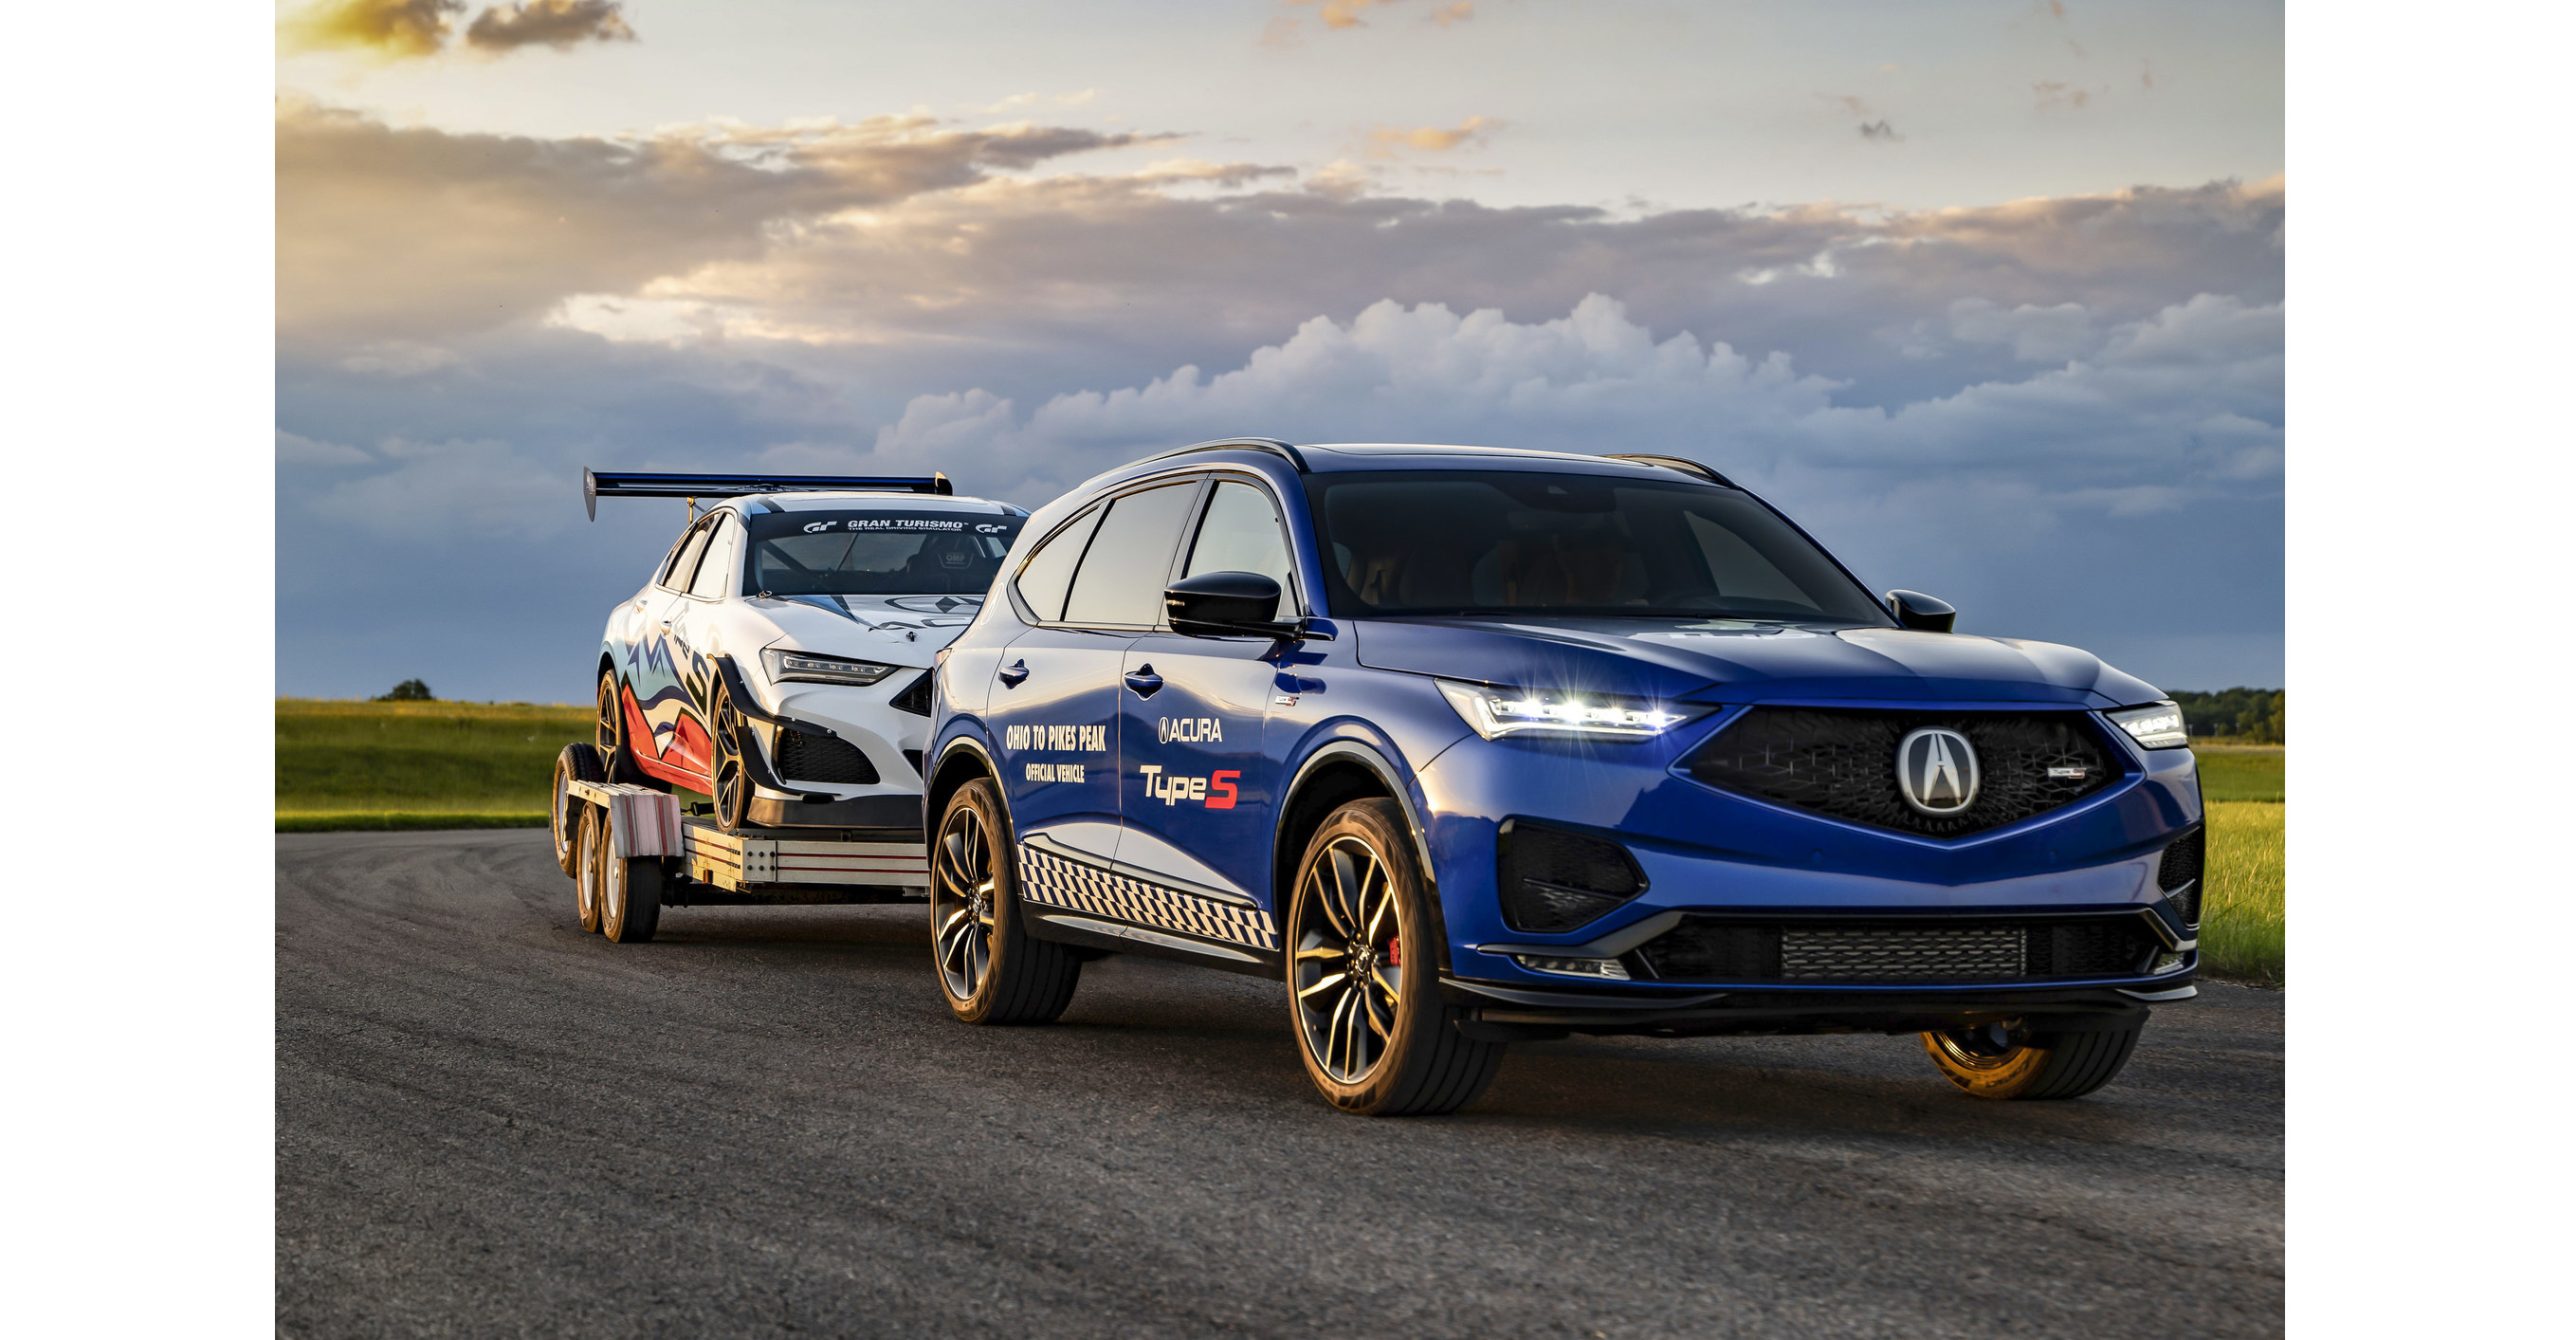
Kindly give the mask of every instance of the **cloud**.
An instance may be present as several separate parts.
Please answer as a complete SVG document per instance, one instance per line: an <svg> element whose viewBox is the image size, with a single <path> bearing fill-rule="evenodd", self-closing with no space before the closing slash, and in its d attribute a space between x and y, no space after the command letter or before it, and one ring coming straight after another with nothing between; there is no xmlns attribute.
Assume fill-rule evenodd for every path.
<svg viewBox="0 0 2560 1340"><path fill-rule="evenodd" d="M539 44L563 51L584 42L636 41L636 35L622 14L622 5L614 0L521 0L484 9L469 26L465 36L470 46L483 52L501 53Z"/></svg>
<svg viewBox="0 0 2560 1340"><path fill-rule="evenodd" d="M453 17L466 8L461 0L312 0L288 15L278 28L289 48L308 51L353 50L388 59L424 57L440 52L451 33Z"/></svg>
<svg viewBox="0 0 2560 1340"><path fill-rule="evenodd" d="M2037 111L2084 110L2089 106L2094 94L2086 86L2063 81L2037 80L2030 85Z"/></svg>
<svg viewBox="0 0 2560 1340"><path fill-rule="evenodd" d="M1161 141L1164 137L1021 125L959 130L919 116L761 127L726 125L680 128L637 139L549 139L395 128L363 115L287 100L276 113L278 323L284 338L412 339L537 319L575 293L628 293L715 261L761 256L781 225L859 208L877 208L1078 152Z"/></svg>
<svg viewBox="0 0 2560 1340"><path fill-rule="evenodd" d="M1366 25L1361 15L1366 11L1392 4L1395 0L1284 0L1291 6L1316 6L1318 19L1327 29L1336 31Z"/></svg>
<svg viewBox="0 0 2560 1340"><path fill-rule="evenodd" d="M1470 115L1453 128L1419 127L1408 129L1377 128L1369 134L1373 153L1391 154L1399 148L1433 153L1446 152L1466 146L1481 146L1485 139L1506 124L1502 121L1479 115Z"/></svg>
<svg viewBox="0 0 2560 1340"><path fill-rule="evenodd" d="M1475 15L1475 7L1472 0L1453 0L1433 8L1427 20L1436 26L1444 28L1452 27L1459 23L1471 20Z"/></svg>
<svg viewBox="0 0 2560 1340"><path fill-rule="evenodd" d="M330 468L376 464L375 459L360 450L341 444L319 440L278 429L275 433L276 456L279 467L290 466Z"/></svg>

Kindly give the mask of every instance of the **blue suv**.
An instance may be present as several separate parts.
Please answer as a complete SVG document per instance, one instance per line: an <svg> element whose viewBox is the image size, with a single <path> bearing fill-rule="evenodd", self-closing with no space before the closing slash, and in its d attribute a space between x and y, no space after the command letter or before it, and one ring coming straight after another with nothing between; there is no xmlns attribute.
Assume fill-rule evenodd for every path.
<svg viewBox="0 0 2560 1340"><path fill-rule="evenodd" d="M934 844L931 951L949 1007L973 1024L1047 1023L1066 1009L1085 961L1118 952L1162 954L1279 979L1305 1072L1330 1103L1356 1114L1449 1112L1484 1092L1509 1042L1569 1034L1918 1033L1940 1073L1980 1098L2069 1098L2102 1087L2130 1057L2151 1005L2192 996L2203 867L2203 803L2179 708L2150 686L2062 645L1954 634L1952 607L1911 591L1875 596L1788 518L1714 471L1679 459L1427 446L1303 446L1247 438L1193 446L1100 475L1032 516L976 621L939 659L925 822Z"/></svg>

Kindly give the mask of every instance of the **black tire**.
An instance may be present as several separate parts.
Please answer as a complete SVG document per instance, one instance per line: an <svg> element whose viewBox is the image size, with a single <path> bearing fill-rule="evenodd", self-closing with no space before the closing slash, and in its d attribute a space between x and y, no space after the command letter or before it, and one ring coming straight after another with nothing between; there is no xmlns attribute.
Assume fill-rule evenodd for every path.
<svg viewBox="0 0 2560 1340"><path fill-rule="evenodd" d="M1923 1034L1923 1045L1943 1076L1968 1095L1982 1099L2028 1101L2073 1099L2095 1091L2113 1080L2136 1050L2141 1034L2141 1024L2127 1029L2101 1032L2014 1033L2000 1026Z"/></svg>
<svg viewBox="0 0 2560 1340"><path fill-rule="evenodd" d="M966 1023L996 1025L1041 1024L1056 1020L1070 1004L1080 979L1082 959L1066 946L1033 937L1027 931L1018 901L1011 831L1000 795L990 779L976 778L961 786L941 815L933 835L928 927L936 980L954 1015Z"/></svg>
<svg viewBox="0 0 2560 1340"><path fill-rule="evenodd" d="M594 747L602 772L599 780L627 784L648 782L635 765L625 737L625 722L621 708L619 680L609 668L600 676L597 693L596 737Z"/></svg>
<svg viewBox="0 0 2560 1340"><path fill-rule="evenodd" d="M714 691L709 724L712 737L713 819L722 832L737 833L746 826L752 791L743 764L743 751L753 747L744 718L735 711L724 684Z"/></svg>
<svg viewBox="0 0 2560 1340"><path fill-rule="evenodd" d="M604 777L603 765L595 748L584 744L572 744L564 748L556 761L551 796L551 833L557 861L563 873L575 877L577 873L577 822L586 803L570 794L569 781L601 782Z"/></svg>
<svg viewBox="0 0 2560 1340"><path fill-rule="evenodd" d="M1345 1112L1372 1117L1453 1113L1479 1097L1492 1082L1506 1046L1465 1036L1441 993L1442 950L1416 856L1393 802L1373 798L1350 802L1329 815L1308 842L1292 886L1284 945L1292 1033L1307 1074L1329 1103Z"/></svg>
<svg viewBox="0 0 2560 1340"><path fill-rule="evenodd" d="M590 804L580 804L578 822L577 867L574 873L577 917L581 931L596 932L601 926L599 884L602 867L599 859L600 841L605 835L601 809Z"/></svg>
<svg viewBox="0 0 2560 1340"><path fill-rule="evenodd" d="M609 810L594 809L599 834L595 849L598 866L597 880L600 931L613 943L644 943L652 939L657 928L665 876L665 863L654 857L621 858L613 855L612 828Z"/></svg>

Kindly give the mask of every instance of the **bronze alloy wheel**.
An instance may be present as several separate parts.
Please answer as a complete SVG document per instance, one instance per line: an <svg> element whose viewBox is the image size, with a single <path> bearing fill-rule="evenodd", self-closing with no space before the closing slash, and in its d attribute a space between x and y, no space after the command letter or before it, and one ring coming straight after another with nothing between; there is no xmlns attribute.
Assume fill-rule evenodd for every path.
<svg viewBox="0 0 2560 1340"><path fill-rule="evenodd" d="M1393 1041L1405 994L1399 884L1376 850L1356 834L1343 834L1328 842L1307 866L1304 898L1311 898L1320 915L1304 918L1291 957L1291 981L1299 1024L1314 1059L1335 1084L1355 1087L1374 1073Z"/></svg>
<svg viewBox="0 0 2560 1340"><path fill-rule="evenodd" d="M743 751L750 746L742 716L734 709L724 686L715 694L712 715L714 756L713 760L714 816L719 827L726 832L738 832L745 824L750 790L743 764Z"/></svg>
<svg viewBox="0 0 2560 1340"><path fill-rule="evenodd" d="M1311 1081L1330 1104L1347 1113L1380 1116L1450 1113L1470 1103L1490 1084L1504 1052L1503 1042L1470 1035L1439 985L1445 954L1413 834L1394 801L1381 797L1350 801L1331 813L1309 838L1299 862L1281 942L1297 1049Z"/></svg>
<svg viewBox="0 0 2560 1340"><path fill-rule="evenodd" d="M577 913L581 930L592 932L599 931L601 923L601 902L598 889L601 845L605 837L600 817L593 806L582 806L583 813L578 821L578 854L575 875Z"/></svg>
<svg viewBox="0 0 2560 1340"><path fill-rule="evenodd" d="M616 677L609 671L599 679L595 747L603 768L603 780L622 781L629 766L623 747L623 726Z"/></svg>
<svg viewBox="0 0 2560 1340"><path fill-rule="evenodd" d="M985 822L974 808L954 806L935 844L930 912L936 961L946 990L954 1002L972 1002L987 982L994 922L995 882Z"/></svg>
<svg viewBox="0 0 2560 1340"><path fill-rule="evenodd" d="M1924 1048L1943 1077L1973 1097L1997 1100L2045 1100L2077 1098L2104 1086L2118 1074L2139 1043L2141 1024L2099 1031L2031 1032L2015 1019L1923 1034Z"/></svg>

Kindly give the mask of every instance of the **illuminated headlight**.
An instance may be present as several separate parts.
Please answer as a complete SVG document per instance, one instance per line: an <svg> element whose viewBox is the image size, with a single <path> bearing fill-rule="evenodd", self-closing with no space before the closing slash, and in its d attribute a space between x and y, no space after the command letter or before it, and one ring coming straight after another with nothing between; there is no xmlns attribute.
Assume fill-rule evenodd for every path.
<svg viewBox="0 0 2560 1340"><path fill-rule="evenodd" d="M841 657L776 647L765 649L762 655L768 678L773 682L796 681L868 686L895 672L897 667Z"/></svg>
<svg viewBox="0 0 2560 1340"><path fill-rule="evenodd" d="M2173 701L2108 712L2106 716L2146 749L2182 748L2188 744L2182 709Z"/></svg>
<svg viewBox="0 0 2560 1340"><path fill-rule="evenodd" d="M1527 732L1592 737L1647 738L1657 736L1688 719L1692 713L1643 700L1586 694L1561 694L1503 688L1440 679L1436 684L1455 710L1486 740Z"/></svg>

